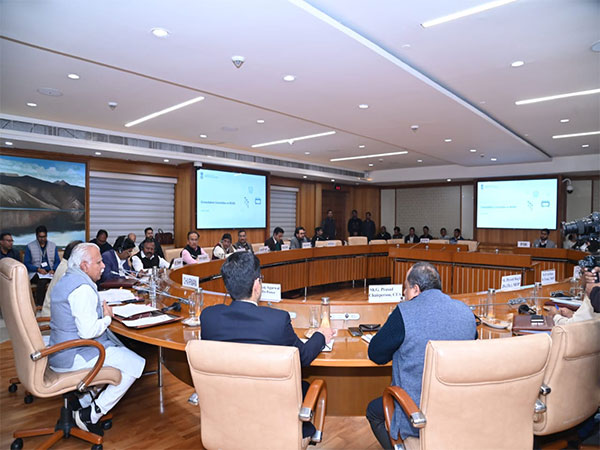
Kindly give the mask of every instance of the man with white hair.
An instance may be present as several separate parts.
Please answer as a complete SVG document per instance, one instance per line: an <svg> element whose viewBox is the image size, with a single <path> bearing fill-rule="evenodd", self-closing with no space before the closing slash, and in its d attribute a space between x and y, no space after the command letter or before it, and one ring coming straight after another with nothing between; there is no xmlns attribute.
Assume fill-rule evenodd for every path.
<svg viewBox="0 0 600 450"><path fill-rule="evenodd" d="M91 243L83 243L76 246L69 257L67 272L55 286L51 293L51 323L50 346L74 339L94 339L103 345L106 351L104 364L121 370L121 382L117 385L109 385L94 399L89 392L79 398L79 404L72 402L74 420L81 429L101 434L101 429L98 423L99 419L110 411L123 396L136 379L141 376L145 363L144 359L125 347L108 328L113 316L111 308L100 300L95 282L100 279L104 265L98 246ZM65 349L49 356L50 366L56 371L70 371L93 367L98 357L98 350L89 346Z"/></svg>

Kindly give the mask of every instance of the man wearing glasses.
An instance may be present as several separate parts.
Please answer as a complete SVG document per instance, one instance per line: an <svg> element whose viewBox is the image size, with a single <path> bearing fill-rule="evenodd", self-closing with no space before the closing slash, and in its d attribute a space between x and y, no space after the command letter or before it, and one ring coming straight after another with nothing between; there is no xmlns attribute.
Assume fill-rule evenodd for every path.
<svg viewBox="0 0 600 450"><path fill-rule="evenodd" d="M12 258L20 262L21 262L18 254L13 248L13 239L10 233L4 232L0 234L0 259L7 258L5 257Z"/></svg>

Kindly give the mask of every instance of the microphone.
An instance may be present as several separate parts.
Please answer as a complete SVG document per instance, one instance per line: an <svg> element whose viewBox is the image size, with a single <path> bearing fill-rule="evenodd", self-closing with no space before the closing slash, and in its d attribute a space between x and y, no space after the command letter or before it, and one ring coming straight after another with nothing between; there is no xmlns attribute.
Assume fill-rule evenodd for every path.
<svg viewBox="0 0 600 450"><path fill-rule="evenodd" d="M119 277L120 278L130 279L138 281L142 281L139 278L126 274L123 277L119 272L113 271L110 272L110 273Z"/></svg>
<svg viewBox="0 0 600 450"><path fill-rule="evenodd" d="M173 304L167 307L162 308L161 311L161 312L165 313L172 310L176 312L180 312L181 310L181 304L178 302L174 302Z"/></svg>

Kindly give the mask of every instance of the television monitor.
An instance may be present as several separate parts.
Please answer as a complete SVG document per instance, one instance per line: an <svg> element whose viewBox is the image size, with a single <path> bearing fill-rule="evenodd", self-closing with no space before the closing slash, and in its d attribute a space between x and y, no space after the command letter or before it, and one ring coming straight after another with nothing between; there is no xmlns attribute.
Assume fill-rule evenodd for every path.
<svg viewBox="0 0 600 450"><path fill-rule="evenodd" d="M265 175L260 175L199 168L196 173L196 229L266 228L267 199L266 192L267 179Z"/></svg>
<svg viewBox="0 0 600 450"><path fill-rule="evenodd" d="M555 177L550 179L532 179L497 181L477 181L477 187L476 218L477 228L522 229L557 229L557 205L558 181Z"/></svg>

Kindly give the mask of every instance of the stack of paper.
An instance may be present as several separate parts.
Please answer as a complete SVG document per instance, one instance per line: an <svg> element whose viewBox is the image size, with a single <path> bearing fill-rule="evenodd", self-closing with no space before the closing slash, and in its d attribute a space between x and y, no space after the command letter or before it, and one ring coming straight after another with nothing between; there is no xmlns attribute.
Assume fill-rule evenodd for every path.
<svg viewBox="0 0 600 450"><path fill-rule="evenodd" d="M109 305L114 304L119 304L125 301L132 300L136 299L135 295L130 291L126 289L108 289L110 290L101 291L98 293L101 300L106 301Z"/></svg>
<svg viewBox="0 0 600 450"><path fill-rule="evenodd" d="M132 320L126 320L121 323L129 327L139 327L147 325L154 325L168 321L172 320L172 317L166 314L162 314L162 315L146 317L138 319Z"/></svg>
<svg viewBox="0 0 600 450"><path fill-rule="evenodd" d="M368 343L371 341L374 335L375 334L363 334L361 337L361 339Z"/></svg>
<svg viewBox="0 0 600 450"><path fill-rule="evenodd" d="M114 314L124 318L127 318L141 314L156 311L158 309L147 305L131 304L121 306L115 306L112 310Z"/></svg>

